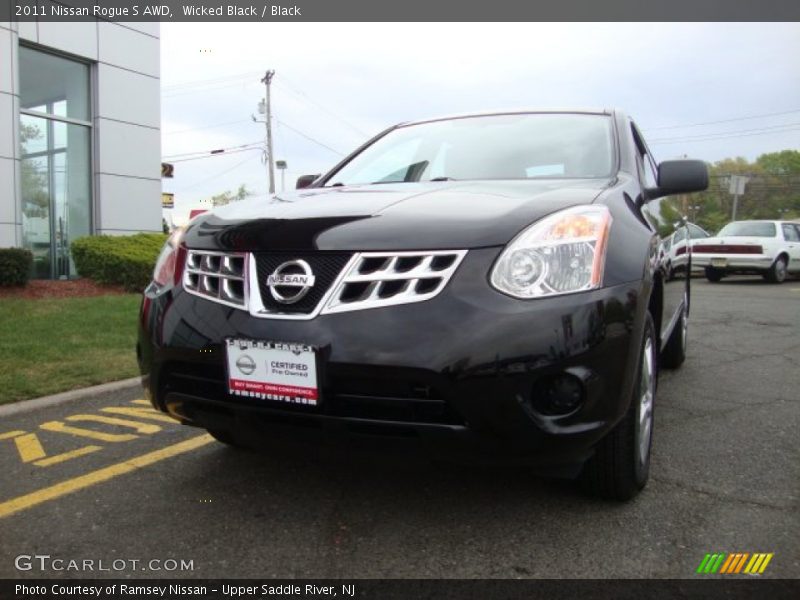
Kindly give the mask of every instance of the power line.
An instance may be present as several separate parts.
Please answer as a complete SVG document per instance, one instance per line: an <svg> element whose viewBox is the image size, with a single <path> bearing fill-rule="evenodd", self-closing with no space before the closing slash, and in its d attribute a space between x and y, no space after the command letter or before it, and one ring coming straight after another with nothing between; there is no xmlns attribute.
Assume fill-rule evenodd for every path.
<svg viewBox="0 0 800 600"><path fill-rule="evenodd" d="M777 134L800 130L800 127L774 130L751 130L751 133L710 134L707 136L700 136L684 138L666 138L659 140L652 140L648 143L652 145L692 142L700 142L742 137L747 137L759 135L764 135Z"/></svg>
<svg viewBox="0 0 800 600"><path fill-rule="evenodd" d="M170 93L162 93L162 99L167 99L191 94L217 92L233 87L240 87L245 88L255 84L251 82L243 81L239 81L234 83L225 85L221 85L213 87L184 90Z"/></svg>
<svg viewBox="0 0 800 600"><path fill-rule="evenodd" d="M795 110L757 115L745 116L721 120L688 124L684 125L673 125L653 127L645 129L643 131L651 131L669 129L677 129L717 124L763 118L792 114L800 112L800 108Z"/></svg>
<svg viewBox="0 0 800 600"><path fill-rule="evenodd" d="M179 159L196 155L215 155L225 153L231 150L236 150L252 146L264 144L263 139L246 143L240 145L222 148L216 148L208 150L197 151L164 156L162 160L168 160Z"/></svg>
<svg viewBox="0 0 800 600"><path fill-rule="evenodd" d="M224 155L247 149L256 149L252 146L262 146L264 143L263 139L235 146L218 149L214 149L190 152L164 156L162 160L173 162L181 162ZM276 122L309 141L322 147L340 156L345 156L345 154L318 140L287 123L273 116L273 118Z"/></svg>
<svg viewBox="0 0 800 600"><path fill-rule="evenodd" d="M237 75L233 75L217 78L213 78L202 80L189 81L162 87L162 92L167 91L171 91L179 89L184 89L192 87L200 87L208 85L213 85L234 80L244 80L252 78L260 72L254 71L255 72L244 73Z"/></svg>
<svg viewBox="0 0 800 600"><path fill-rule="evenodd" d="M773 130L800 126L800 122L796 122L794 123L789 123L778 125L761 127L750 129L725 131L721 132L700 134L687 136L681 136L673 138L661 138L668 140L686 140L696 138L735 134Z"/></svg>
<svg viewBox="0 0 800 600"><path fill-rule="evenodd" d="M175 193L181 193L194 188L206 182L231 172L236 169L240 167L249 161L257 157L253 156L250 156L231 167L194 183L188 186L176 191Z"/></svg>
<svg viewBox="0 0 800 600"><path fill-rule="evenodd" d="M275 117L276 122L277 122L288 129L308 140L336 154L340 156L345 156L345 154L315 139L299 130L276 118Z"/></svg>
<svg viewBox="0 0 800 600"><path fill-rule="evenodd" d="M248 148L244 148L236 150L215 153L175 160L170 160L171 163L179 163L218 157L225 156L229 156L235 154L256 150L263 151L263 149L258 147L252 147Z"/></svg>
<svg viewBox="0 0 800 600"><path fill-rule="evenodd" d="M189 132L204 130L225 126L230 125L246 123L252 123L251 119L239 119L239 120L220 123L191 128L187 128L179 130L162 131L162 135L177 135Z"/></svg>
<svg viewBox="0 0 800 600"><path fill-rule="evenodd" d="M295 84L291 84L286 81L286 77L282 76L281 82L275 82L282 87L293 93L297 96L315 106L341 122L360 135L366 137L370 136L361 130L346 119L335 113L310 97L309 95L298 88Z"/></svg>

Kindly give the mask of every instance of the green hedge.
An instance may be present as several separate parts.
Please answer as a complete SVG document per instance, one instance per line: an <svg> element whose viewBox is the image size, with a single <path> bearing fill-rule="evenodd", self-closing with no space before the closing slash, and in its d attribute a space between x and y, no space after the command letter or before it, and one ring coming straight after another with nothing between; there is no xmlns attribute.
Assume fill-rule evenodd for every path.
<svg viewBox="0 0 800 600"><path fill-rule="evenodd" d="M18 248L2 248L0 251L0 286L23 286L27 284L31 272L33 256L31 252L27 250Z"/></svg>
<svg viewBox="0 0 800 600"><path fill-rule="evenodd" d="M167 235L154 233L142 233L129 236L91 236L78 239L71 244L72 255L79 275L92 279L103 284L123 285L129 291L141 291L151 280L154 266L161 249L168 237Z"/></svg>

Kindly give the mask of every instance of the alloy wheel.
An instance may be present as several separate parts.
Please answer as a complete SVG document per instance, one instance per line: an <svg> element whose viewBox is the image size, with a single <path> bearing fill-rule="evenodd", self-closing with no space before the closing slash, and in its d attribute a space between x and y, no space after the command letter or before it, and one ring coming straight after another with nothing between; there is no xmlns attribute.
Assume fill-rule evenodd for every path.
<svg viewBox="0 0 800 600"><path fill-rule="evenodd" d="M641 370L639 390L639 413L637 437L638 442L639 460L641 465L646 465L649 457L653 419L653 405L655 394L655 383L656 379L654 346L652 338L648 337L644 345L641 363Z"/></svg>

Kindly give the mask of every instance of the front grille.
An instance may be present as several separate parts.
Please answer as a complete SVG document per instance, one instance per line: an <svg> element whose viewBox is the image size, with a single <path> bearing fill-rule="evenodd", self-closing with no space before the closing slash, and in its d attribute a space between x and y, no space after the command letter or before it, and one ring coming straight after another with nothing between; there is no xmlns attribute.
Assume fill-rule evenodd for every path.
<svg viewBox="0 0 800 600"><path fill-rule="evenodd" d="M466 251L428 251L426 252L375 252L361 253L354 262L334 291L323 312L329 313L350 311L423 301L436 296L446 285L466 254Z"/></svg>
<svg viewBox="0 0 800 600"><path fill-rule="evenodd" d="M351 253L263 253L255 255L257 281L263 307L269 313L311 314L317 307L351 257ZM300 260L305 261L310 266L316 280L308 293L296 302L289 304L280 302L274 298L267 283L267 279L278 267L287 262Z"/></svg>
<svg viewBox="0 0 800 600"><path fill-rule="evenodd" d="M215 302L246 310L255 317L281 319L312 319L319 314L336 313L418 302L433 298L444 289L467 254L466 250L404 252L365 252L361 253L335 252L297 253L293 252L247 253L189 250L183 276L183 287L190 293ZM303 295L298 293L302 286L297 281L289 281L292 275L310 282ZM274 295L269 280L271 275L277 284Z"/></svg>
<svg viewBox="0 0 800 600"><path fill-rule="evenodd" d="M227 253L189 250L183 277L183 287L187 292L224 304L234 306L238 308L246 308L248 299L246 280L247 270L246 254L240 253Z"/></svg>
<svg viewBox="0 0 800 600"><path fill-rule="evenodd" d="M348 377L331 377L327 396L323 400L323 405L326 401L330 403L329 411L337 416L397 422L433 424L463 425L463 421L450 407L440 390L430 384L404 379L358 378Z"/></svg>

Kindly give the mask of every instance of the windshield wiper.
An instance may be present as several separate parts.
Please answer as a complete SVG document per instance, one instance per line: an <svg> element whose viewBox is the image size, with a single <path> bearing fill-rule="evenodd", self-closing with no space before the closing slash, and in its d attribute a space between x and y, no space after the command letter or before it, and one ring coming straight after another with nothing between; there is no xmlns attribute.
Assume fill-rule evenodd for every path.
<svg viewBox="0 0 800 600"><path fill-rule="evenodd" d="M442 176L434 178L433 178L428 181L434 182L447 181L455 181L456 179L452 177L446 176Z"/></svg>

